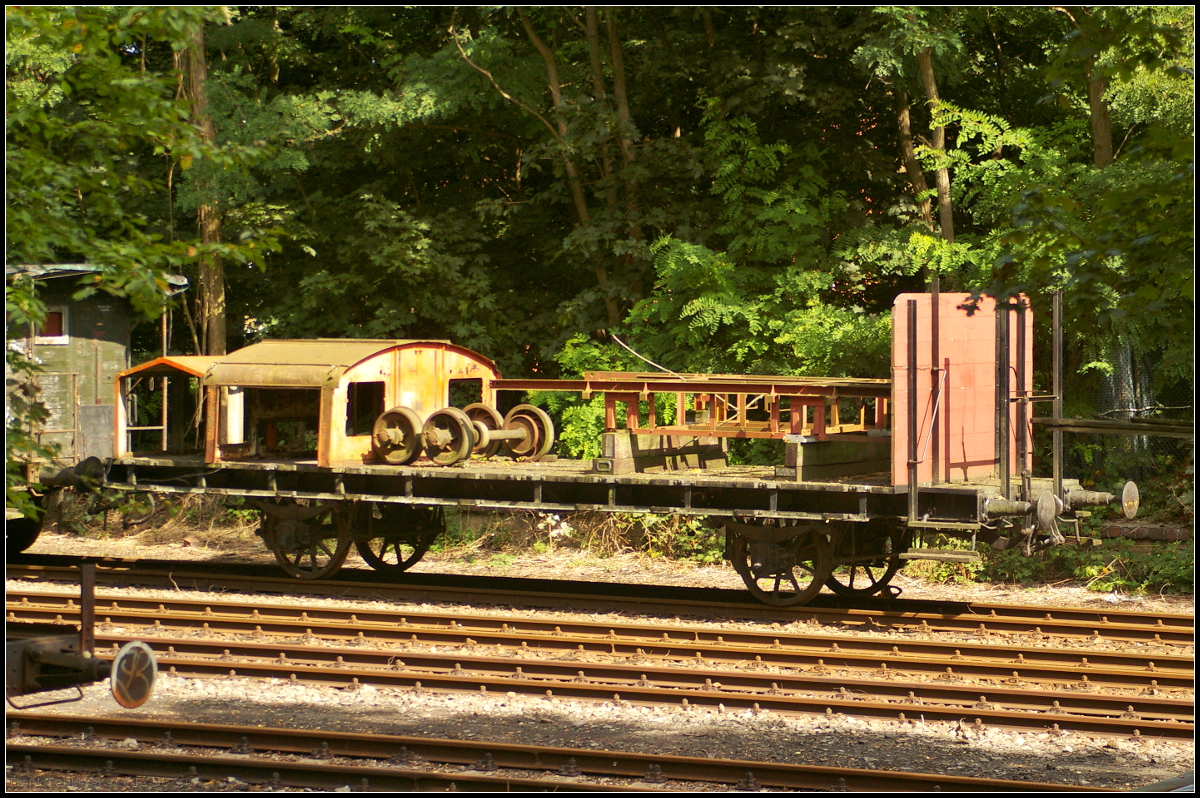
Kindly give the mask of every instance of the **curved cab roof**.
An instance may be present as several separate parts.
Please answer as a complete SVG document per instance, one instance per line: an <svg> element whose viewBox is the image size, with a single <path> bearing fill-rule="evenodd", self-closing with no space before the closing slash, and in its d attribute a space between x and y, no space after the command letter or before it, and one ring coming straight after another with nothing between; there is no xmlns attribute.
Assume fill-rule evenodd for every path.
<svg viewBox="0 0 1200 798"><path fill-rule="evenodd" d="M217 360L208 370L203 382L207 386L292 387L319 387L335 383L347 369L390 350L417 345L458 351L495 369L492 361L472 351L443 340L415 339L316 339L312 340L269 340L243 348Z"/></svg>

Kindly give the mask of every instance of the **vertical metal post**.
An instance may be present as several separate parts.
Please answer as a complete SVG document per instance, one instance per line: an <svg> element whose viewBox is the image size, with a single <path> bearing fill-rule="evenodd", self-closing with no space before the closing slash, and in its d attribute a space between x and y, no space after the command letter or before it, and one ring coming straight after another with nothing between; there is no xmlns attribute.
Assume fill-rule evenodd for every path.
<svg viewBox="0 0 1200 798"><path fill-rule="evenodd" d="M169 450L168 437L169 418L168 414L169 396L168 391L169 385L167 377L162 377L160 386L162 405L160 417L161 431L161 451L165 452Z"/></svg>
<svg viewBox="0 0 1200 798"><path fill-rule="evenodd" d="M1025 493L1028 480L1028 442L1027 438L1028 428L1028 393L1026 389L1026 360L1025 356L1026 344L1025 314L1026 300L1019 296L1016 303L1015 315L1017 328L1016 336L1017 344L1016 383L1017 405L1017 427L1016 431L1018 459L1017 469L1021 477L1021 501L1031 501L1031 497Z"/></svg>
<svg viewBox="0 0 1200 798"><path fill-rule="evenodd" d="M95 563L83 563L81 567L80 622L80 653L94 652L95 640Z"/></svg>
<svg viewBox="0 0 1200 798"><path fill-rule="evenodd" d="M97 405L103 404L104 398L101 388L103 386L101 342L98 338L93 340L94 364L94 374L95 382L92 390L93 400L92 404Z"/></svg>
<svg viewBox="0 0 1200 798"><path fill-rule="evenodd" d="M1060 289L1053 294L1052 314L1052 390L1053 395L1052 416L1055 420L1061 419L1063 410L1062 379L1062 365L1063 345L1061 319L1062 304L1062 293ZM1056 497L1063 499L1062 430L1055 426L1052 431L1053 489Z"/></svg>
<svg viewBox="0 0 1200 798"><path fill-rule="evenodd" d="M908 467L908 521L916 521L918 513L918 445L917 362L917 301L908 299L908 349L907 358L908 380Z"/></svg>
<svg viewBox="0 0 1200 798"><path fill-rule="evenodd" d="M931 385L931 406L934 410L931 419L931 430L932 483L936 485L940 482L940 443L939 439L940 417L941 366L940 361L940 277L934 276L931 282L931 369L930 373Z"/></svg>
<svg viewBox="0 0 1200 798"><path fill-rule="evenodd" d="M1010 486L1010 400L1009 359L1010 352L1008 316L1010 305L1006 301L996 303L997 322L996 377L996 424L997 458L1003 497L1007 500L1012 498Z"/></svg>

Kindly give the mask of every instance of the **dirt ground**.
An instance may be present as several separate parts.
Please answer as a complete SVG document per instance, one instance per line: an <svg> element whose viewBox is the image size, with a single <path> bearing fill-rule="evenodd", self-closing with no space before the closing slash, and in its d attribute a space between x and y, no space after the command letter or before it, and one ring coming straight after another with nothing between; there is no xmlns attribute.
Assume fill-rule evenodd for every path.
<svg viewBox="0 0 1200 798"><path fill-rule="evenodd" d="M543 551L493 551L461 546L429 553L410 570L414 573L444 573L700 587L744 588L741 578L727 565L700 565L628 552L604 556L568 547L542 547ZM43 532L29 553L39 553L218 562L227 561L273 563L274 559L249 527L237 529L192 529L189 534L146 531L123 535L117 532L105 538ZM926 581L902 571L892 580L905 598L1088 608L1118 608L1128 611L1194 614L1194 596L1181 594L1137 595L1092 592L1079 582L1048 584L995 584L987 583L945 584ZM369 568L353 549L344 567Z"/></svg>

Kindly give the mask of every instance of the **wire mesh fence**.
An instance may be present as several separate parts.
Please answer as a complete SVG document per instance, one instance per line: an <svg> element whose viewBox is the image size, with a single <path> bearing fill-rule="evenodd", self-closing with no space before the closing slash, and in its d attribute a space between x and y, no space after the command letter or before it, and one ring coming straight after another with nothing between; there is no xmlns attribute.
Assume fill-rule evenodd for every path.
<svg viewBox="0 0 1200 798"><path fill-rule="evenodd" d="M1117 350L1110 359L1112 370L1092 381L1086 404L1078 404L1067 415L1086 415L1099 420L1140 423L1145 425L1146 435L1063 432L1063 477L1080 480L1084 487L1117 493L1126 479L1136 482L1150 501L1147 510L1177 522L1188 522L1194 515L1194 438L1171 437L1163 434L1162 426L1168 425L1174 430L1191 425L1194 417L1194 390L1188 381L1180 380L1173 384L1157 384L1152 380L1154 360L1125 347ZM1035 452L1050 461L1051 431L1043 427L1035 427ZM1080 410L1091 405L1091 413Z"/></svg>

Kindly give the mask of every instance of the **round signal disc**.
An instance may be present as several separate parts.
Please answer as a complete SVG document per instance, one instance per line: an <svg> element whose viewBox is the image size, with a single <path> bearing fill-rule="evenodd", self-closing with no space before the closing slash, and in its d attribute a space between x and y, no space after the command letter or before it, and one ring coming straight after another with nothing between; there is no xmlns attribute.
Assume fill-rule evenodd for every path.
<svg viewBox="0 0 1200 798"><path fill-rule="evenodd" d="M153 652L148 645L140 641L132 641L122 647L113 661L110 681L112 696L122 706L128 708L137 708L144 704L151 696L157 672L157 663Z"/></svg>

